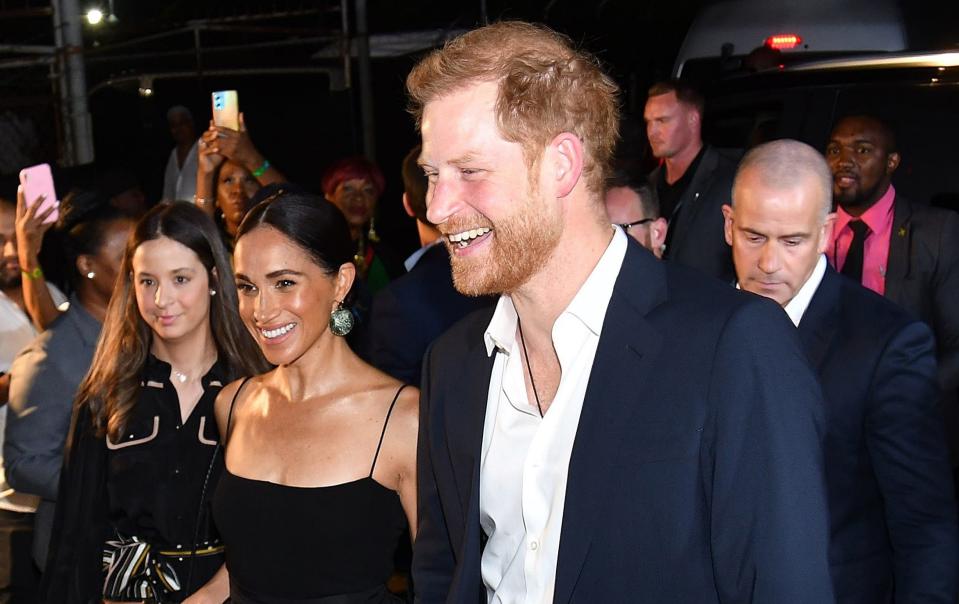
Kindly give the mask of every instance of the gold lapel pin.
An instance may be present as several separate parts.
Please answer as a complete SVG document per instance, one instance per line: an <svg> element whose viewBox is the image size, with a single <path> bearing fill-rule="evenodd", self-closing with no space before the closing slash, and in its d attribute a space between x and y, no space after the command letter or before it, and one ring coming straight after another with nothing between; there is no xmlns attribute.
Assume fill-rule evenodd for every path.
<svg viewBox="0 0 959 604"><path fill-rule="evenodd" d="M900 227L898 231L898 236L901 237L905 237L907 232L905 227Z"/></svg>

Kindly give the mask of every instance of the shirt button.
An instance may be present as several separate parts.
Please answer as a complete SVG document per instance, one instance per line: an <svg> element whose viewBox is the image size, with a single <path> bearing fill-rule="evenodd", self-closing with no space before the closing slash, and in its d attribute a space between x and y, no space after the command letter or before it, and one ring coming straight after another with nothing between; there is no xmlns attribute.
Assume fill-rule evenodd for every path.
<svg viewBox="0 0 959 604"><path fill-rule="evenodd" d="M180 470L181 469L177 468L174 471L175 476L180 474Z"/></svg>
<svg viewBox="0 0 959 604"><path fill-rule="evenodd" d="M534 551L538 549L539 545L538 541L535 540L531 540L529 544L529 548Z"/></svg>

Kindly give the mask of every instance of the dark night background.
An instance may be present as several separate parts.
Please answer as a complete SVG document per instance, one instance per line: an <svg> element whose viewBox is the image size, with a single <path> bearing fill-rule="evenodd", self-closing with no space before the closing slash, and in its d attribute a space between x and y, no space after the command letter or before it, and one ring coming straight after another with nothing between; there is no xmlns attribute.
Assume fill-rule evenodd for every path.
<svg viewBox="0 0 959 604"><path fill-rule="evenodd" d="M353 62L354 88L333 91L325 74L219 76L208 73L220 69L313 68L343 64L339 59L313 59L315 51L335 42L341 30L341 1L185 1L113 0L117 23L84 28L89 104L94 126L96 165L54 171L60 196L74 185L88 184L108 170L120 168L135 173L151 201L159 198L164 166L173 143L166 129L165 109L183 103L193 110L199 130L210 120L209 95L212 90L236 88L254 144L291 179L317 192L323 168L337 158L362 152L356 67ZM423 0L369 0L368 23L370 34L436 29L469 29L487 20L521 19L547 23L598 55L623 89L625 153L636 157L646 153L641 116L647 85L668 75L687 28L703 2L695 0L644 1L640 0L490 0L483 2ZM418 137L405 110L404 77L421 53L372 61L376 158L387 178L387 189L380 201L378 230L403 254L417 246L414 226L401 210L399 163ZM49 65L0 70L0 111L29 117L40 135L30 159L56 164L58 139ZM48 2L0 0L0 41L7 44L53 44ZM185 27L196 19L232 26L232 31L203 30L202 76L198 77L193 33L188 30L144 43L121 45L124 41ZM155 79L151 98L137 94L139 74L182 72L186 77ZM903 3L905 12L928 17L933 3ZM0 194L11 196L16 186L15 173L0 176ZM288 14L264 20L243 18L272 12ZM916 19L919 34L937 18ZM348 18L354 28L353 0L349 1ZM954 17L958 3L951 2L946 10ZM263 44L283 40L281 47Z"/></svg>

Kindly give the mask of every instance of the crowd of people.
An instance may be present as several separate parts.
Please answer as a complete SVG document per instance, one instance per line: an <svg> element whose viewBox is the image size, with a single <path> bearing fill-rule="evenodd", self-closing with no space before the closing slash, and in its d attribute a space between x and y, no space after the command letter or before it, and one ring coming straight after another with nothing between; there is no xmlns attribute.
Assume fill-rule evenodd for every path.
<svg viewBox="0 0 959 604"><path fill-rule="evenodd" d="M396 168L404 183L403 206L416 225L421 247L404 262L376 233L374 217L387 177L366 157L344 158L324 170L316 196L288 179L255 148L241 115L238 131L212 124L198 136L190 110L177 105L167 115L175 145L166 167L163 200L153 205L105 190L74 190L63 198L55 226L38 203L0 199L0 418L5 416L0 483L0 602L357 604L361 602L600 602L955 603L959 594L959 523L955 489L959 450L959 215L901 195L891 183L903 150L882 115L841 115L823 149L787 138L758 144L737 158L702 141L703 97L690 83L673 79L650 87L644 113L650 149L660 164L650 175L616 167L620 90L595 59L546 27L507 21L470 31L423 58L406 77L411 111L422 140ZM67 263L66 295L47 279L40 249L52 227Z"/></svg>

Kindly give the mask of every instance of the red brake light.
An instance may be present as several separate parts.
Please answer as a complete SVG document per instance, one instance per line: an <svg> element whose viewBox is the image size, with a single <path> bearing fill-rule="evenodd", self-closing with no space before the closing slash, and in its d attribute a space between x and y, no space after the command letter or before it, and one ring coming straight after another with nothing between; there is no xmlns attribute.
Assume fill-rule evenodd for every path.
<svg viewBox="0 0 959 604"><path fill-rule="evenodd" d="M802 42L802 38L795 34L779 34L768 37L765 41L765 45L773 49L780 50L792 49L798 47Z"/></svg>

